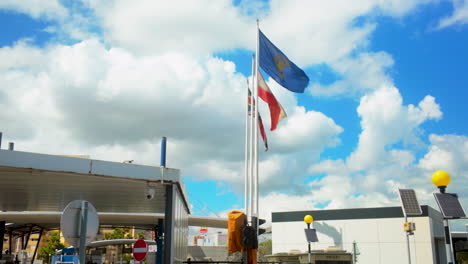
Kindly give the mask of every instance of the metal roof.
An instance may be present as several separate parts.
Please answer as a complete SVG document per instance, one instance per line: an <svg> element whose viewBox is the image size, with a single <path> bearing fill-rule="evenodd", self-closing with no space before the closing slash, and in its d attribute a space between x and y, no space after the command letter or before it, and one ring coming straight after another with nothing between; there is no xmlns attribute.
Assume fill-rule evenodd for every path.
<svg viewBox="0 0 468 264"><path fill-rule="evenodd" d="M0 150L0 211L62 211L70 201L80 199L87 200L93 204L99 212L144 213L163 213L165 204L164 184L176 184L184 199L186 199L185 191L180 180L180 170L131 164L58 156L14 151ZM145 194L148 187L156 190L154 199L148 200Z"/></svg>
<svg viewBox="0 0 468 264"><path fill-rule="evenodd" d="M181 180L180 171L175 169L87 159L65 156L59 156L16 151L0 150L0 219L13 223L36 224L48 228L55 228L59 222L62 211L69 202L80 199L87 200L93 204L97 211L102 225L132 225L146 226L155 224L158 218L163 218L165 210L165 184L175 184L182 195L188 211L189 210L186 192ZM227 228L227 219L212 217L189 216L189 225ZM155 197L150 200L145 197L148 188L155 188Z"/></svg>

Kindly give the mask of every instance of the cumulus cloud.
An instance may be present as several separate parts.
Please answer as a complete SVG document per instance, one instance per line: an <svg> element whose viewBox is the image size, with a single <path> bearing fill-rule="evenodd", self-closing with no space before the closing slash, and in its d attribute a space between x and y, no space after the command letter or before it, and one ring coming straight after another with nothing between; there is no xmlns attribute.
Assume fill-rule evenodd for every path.
<svg viewBox="0 0 468 264"><path fill-rule="evenodd" d="M8 54L7 61L2 61L0 76L3 98L2 107L9 110L2 112L2 119L9 124L4 132L17 140L22 140L29 150L51 153L77 152L99 158L114 160L134 159L152 165L158 156L159 137L168 135L172 166L184 169L184 174L204 179L213 179L227 181L239 188L243 182L243 145L246 83L244 76L236 72L235 66L232 62L213 57L195 58L186 54L173 52L160 55L140 56L121 48L107 48L99 40L91 39L71 45L51 45L44 49L35 48L23 43L0 49L0 54ZM288 182L284 176L288 172L294 172L298 180L307 168L307 164L318 159L324 148L340 143L337 137L343 130L330 118L319 112L306 110L298 105L293 96L279 94L284 100L289 116L271 136L272 150L261 155L260 167L265 173L262 179L264 191L281 187ZM303 154L302 163L294 157L298 153ZM52 148L43 143L54 141ZM16 118L23 122L15 122Z"/></svg>
<svg viewBox="0 0 468 264"><path fill-rule="evenodd" d="M67 9L61 4L59 0L48 0L50 1L32 0L16 1L14 0L2 0L0 3L0 9L5 9L27 14L34 18L39 18L44 17L48 19L62 18L68 15Z"/></svg>
<svg viewBox="0 0 468 264"><path fill-rule="evenodd" d="M468 23L468 1L464 0L453 0L453 6L454 10L452 15L444 18L440 20L437 29L440 29L456 25L463 25Z"/></svg>
<svg viewBox="0 0 468 264"><path fill-rule="evenodd" d="M392 85L393 81L387 71L393 66L394 62L391 56L384 52L370 53L364 52L354 57L345 57L330 63L331 68L339 75L340 79L329 85L323 85L319 83L314 83L311 87L310 93L315 96L331 96L345 94L358 96L383 87Z"/></svg>
<svg viewBox="0 0 468 264"><path fill-rule="evenodd" d="M85 0L85 4L96 16L102 26L105 40L112 45L123 47L142 54L155 54L173 51L204 55L218 51L227 51L241 48L255 50L255 19L260 17L262 30L297 63L304 65L333 61L342 58L357 48L367 46L369 34L374 30L376 24L370 20L366 20L362 23L355 23L355 19L376 13L388 16L402 16L413 10L418 5L430 2L430 0L405 1L397 0L362 0L350 2L341 0L331 1L271 1L267 4L260 1L249 1L249 5L242 2L237 6L233 6L231 1L219 1L213 2L205 0L193 1L173 1L169 2L144 0L133 3L122 0L103 1Z"/></svg>
<svg viewBox="0 0 468 264"><path fill-rule="evenodd" d="M438 191L431 181L431 174L440 169L448 171L451 175L452 181L448 188L449 192L457 193L464 205L468 204L468 190L466 186L468 171L468 137L456 135L439 135L431 134L426 154L417 161L410 151L390 150L393 160L389 160L387 164L369 169L363 172L356 172L341 160L324 160L309 167L309 173L326 175L309 183L307 191L293 194L281 194L273 192L266 195L260 200L261 216L269 218L273 212L321 209L324 204L326 209L354 208L368 207L400 206L397 192L398 188L415 188L420 204L426 204L438 209L432 193ZM465 219L451 222L453 230L464 230Z"/></svg>
<svg viewBox="0 0 468 264"><path fill-rule="evenodd" d="M431 134L429 138L431 145L428 152L419 162L418 166L425 171L432 172L438 170L445 170L451 172L453 176L453 180L461 184L464 180L468 180L468 137L459 135L439 135ZM460 186L459 184L455 184L452 186Z"/></svg>
<svg viewBox="0 0 468 264"><path fill-rule="evenodd" d="M192 1L153 1L149 0L130 2L124 0L102 1L87 0L87 4L101 20L104 33L105 40L115 46L120 46L142 54L159 54L169 51L186 52L194 55L199 54L206 55L212 52L226 49L254 47L255 43L255 35L254 18L249 18L229 1L210 1L206 0Z"/></svg>
<svg viewBox="0 0 468 264"><path fill-rule="evenodd" d="M382 88L362 97L360 104L357 111L361 119L362 132L359 137L359 142L356 151L348 157L347 164L352 168L358 170L365 170L386 162L388 158L386 148L396 143L401 142L408 144L419 144L420 141L416 133L420 124L427 120L441 118L442 114L438 105L432 96L427 96L416 106L412 105L404 106L399 92L395 87L391 86Z"/></svg>

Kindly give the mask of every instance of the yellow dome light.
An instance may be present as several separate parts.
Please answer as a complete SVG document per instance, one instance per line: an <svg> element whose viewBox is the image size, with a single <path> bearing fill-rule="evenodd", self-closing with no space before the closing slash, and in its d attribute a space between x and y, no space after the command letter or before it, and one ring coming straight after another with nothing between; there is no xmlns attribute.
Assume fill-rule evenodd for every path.
<svg viewBox="0 0 468 264"><path fill-rule="evenodd" d="M306 215L304 218L304 222L309 225L310 224L314 221L313 217L310 215Z"/></svg>
<svg viewBox="0 0 468 264"><path fill-rule="evenodd" d="M439 170L435 172L434 172L432 176L432 181L435 186L440 187L438 188L442 191L440 192L445 192L446 185L447 186L448 186L450 182L450 175L445 171Z"/></svg>

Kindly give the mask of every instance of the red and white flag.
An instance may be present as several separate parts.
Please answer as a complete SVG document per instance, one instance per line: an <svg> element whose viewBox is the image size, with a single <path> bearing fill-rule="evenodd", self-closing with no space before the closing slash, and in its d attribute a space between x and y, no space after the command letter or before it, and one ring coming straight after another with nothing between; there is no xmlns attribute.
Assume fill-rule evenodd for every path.
<svg viewBox="0 0 468 264"><path fill-rule="evenodd" d="M258 124L260 132L260 134L264 142L264 147L265 151L268 151L268 142L265 131L262 119L260 114L258 111ZM253 116L255 114L252 112L253 108L252 105L255 105L255 101L252 97L252 94L249 88L248 93L248 114Z"/></svg>
<svg viewBox="0 0 468 264"><path fill-rule="evenodd" d="M264 80L264 79L260 71L258 71L258 96L269 105L271 121L271 126L270 130L273 131L277 128L278 123L284 118L287 116L283 108L279 103L270 89Z"/></svg>

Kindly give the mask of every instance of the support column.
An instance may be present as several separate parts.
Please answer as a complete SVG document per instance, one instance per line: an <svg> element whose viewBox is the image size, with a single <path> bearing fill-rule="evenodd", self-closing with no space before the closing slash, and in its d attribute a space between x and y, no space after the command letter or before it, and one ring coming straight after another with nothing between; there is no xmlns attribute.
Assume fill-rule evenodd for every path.
<svg viewBox="0 0 468 264"><path fill-rule="evenodd" d="M165 208L164 231L164 242L163 257L164 263L172 263L173 251L173 237L174 227L173 206L174 192L173 185L166 185L166 197Z"/></svg>
<svg viewBox="0 0 468 264"><path fill-rule="evenodd" d="M24 236L25 236L24 232L21 232L21 235L20 244L21 242L20 247L20 251L24 249Z"/></svg>
<svg viewBox="0 0 468 264"><path fill-rule="evenodd" d="M446 251L447 259L448 264L452 264L454 263L453 254L452 240L450 232L449 224L447 219L444 219L443 222L444 222L445 238Z"/></svg>
<svg viewBox="0 0 468 264"><path fill-rule="evenodd" d="M1 240L0 245L0 260L2 259L3 255L3 247L5 231L5 226L6 222L4 221L0 221L0 236Z"/></svg>
<svg viewBox="0 0 468 264"><path fill-rule="evenodd" d="M86 236L87 230L88 210L88 202L86 201L82 201L81 207L80 224L80 233L79 254L79 260L81 264L85 264L86 250Z"/></svg>
<svg viewBox="0 0 468 264"><path fill-rule="evenodd" d="M22 242L23 243L22 245L22 249L25 250L26 250L28 244L33 228L33 226L31 226L28 233L27 232L26 241L24 241L24 237Z"/></svg>
<svg viewBox="0 0 468 264"><path fill-rule="evenodd" d="M164 231L164 219L158 219L158 223L156 228L155 235L157 249L156 256L156 264L162 264L163 256L163 243L164 235L163 237Z"/></svg>
<svg viewBox="0 0 468 264"><path fill-rule="evenodd" d="M11 255L13 251L12 249L13 235L13 234L11 230L9 230L9 251Z"/></svg>
<svg viewBox="0 0 468 264"><path fill-rule="evenodd" d="M31 261L31 264L33 264L37 253L38 249L41 239L43 232L43 228L41 228L40 231L38 239L36 245Z"/></svg>

